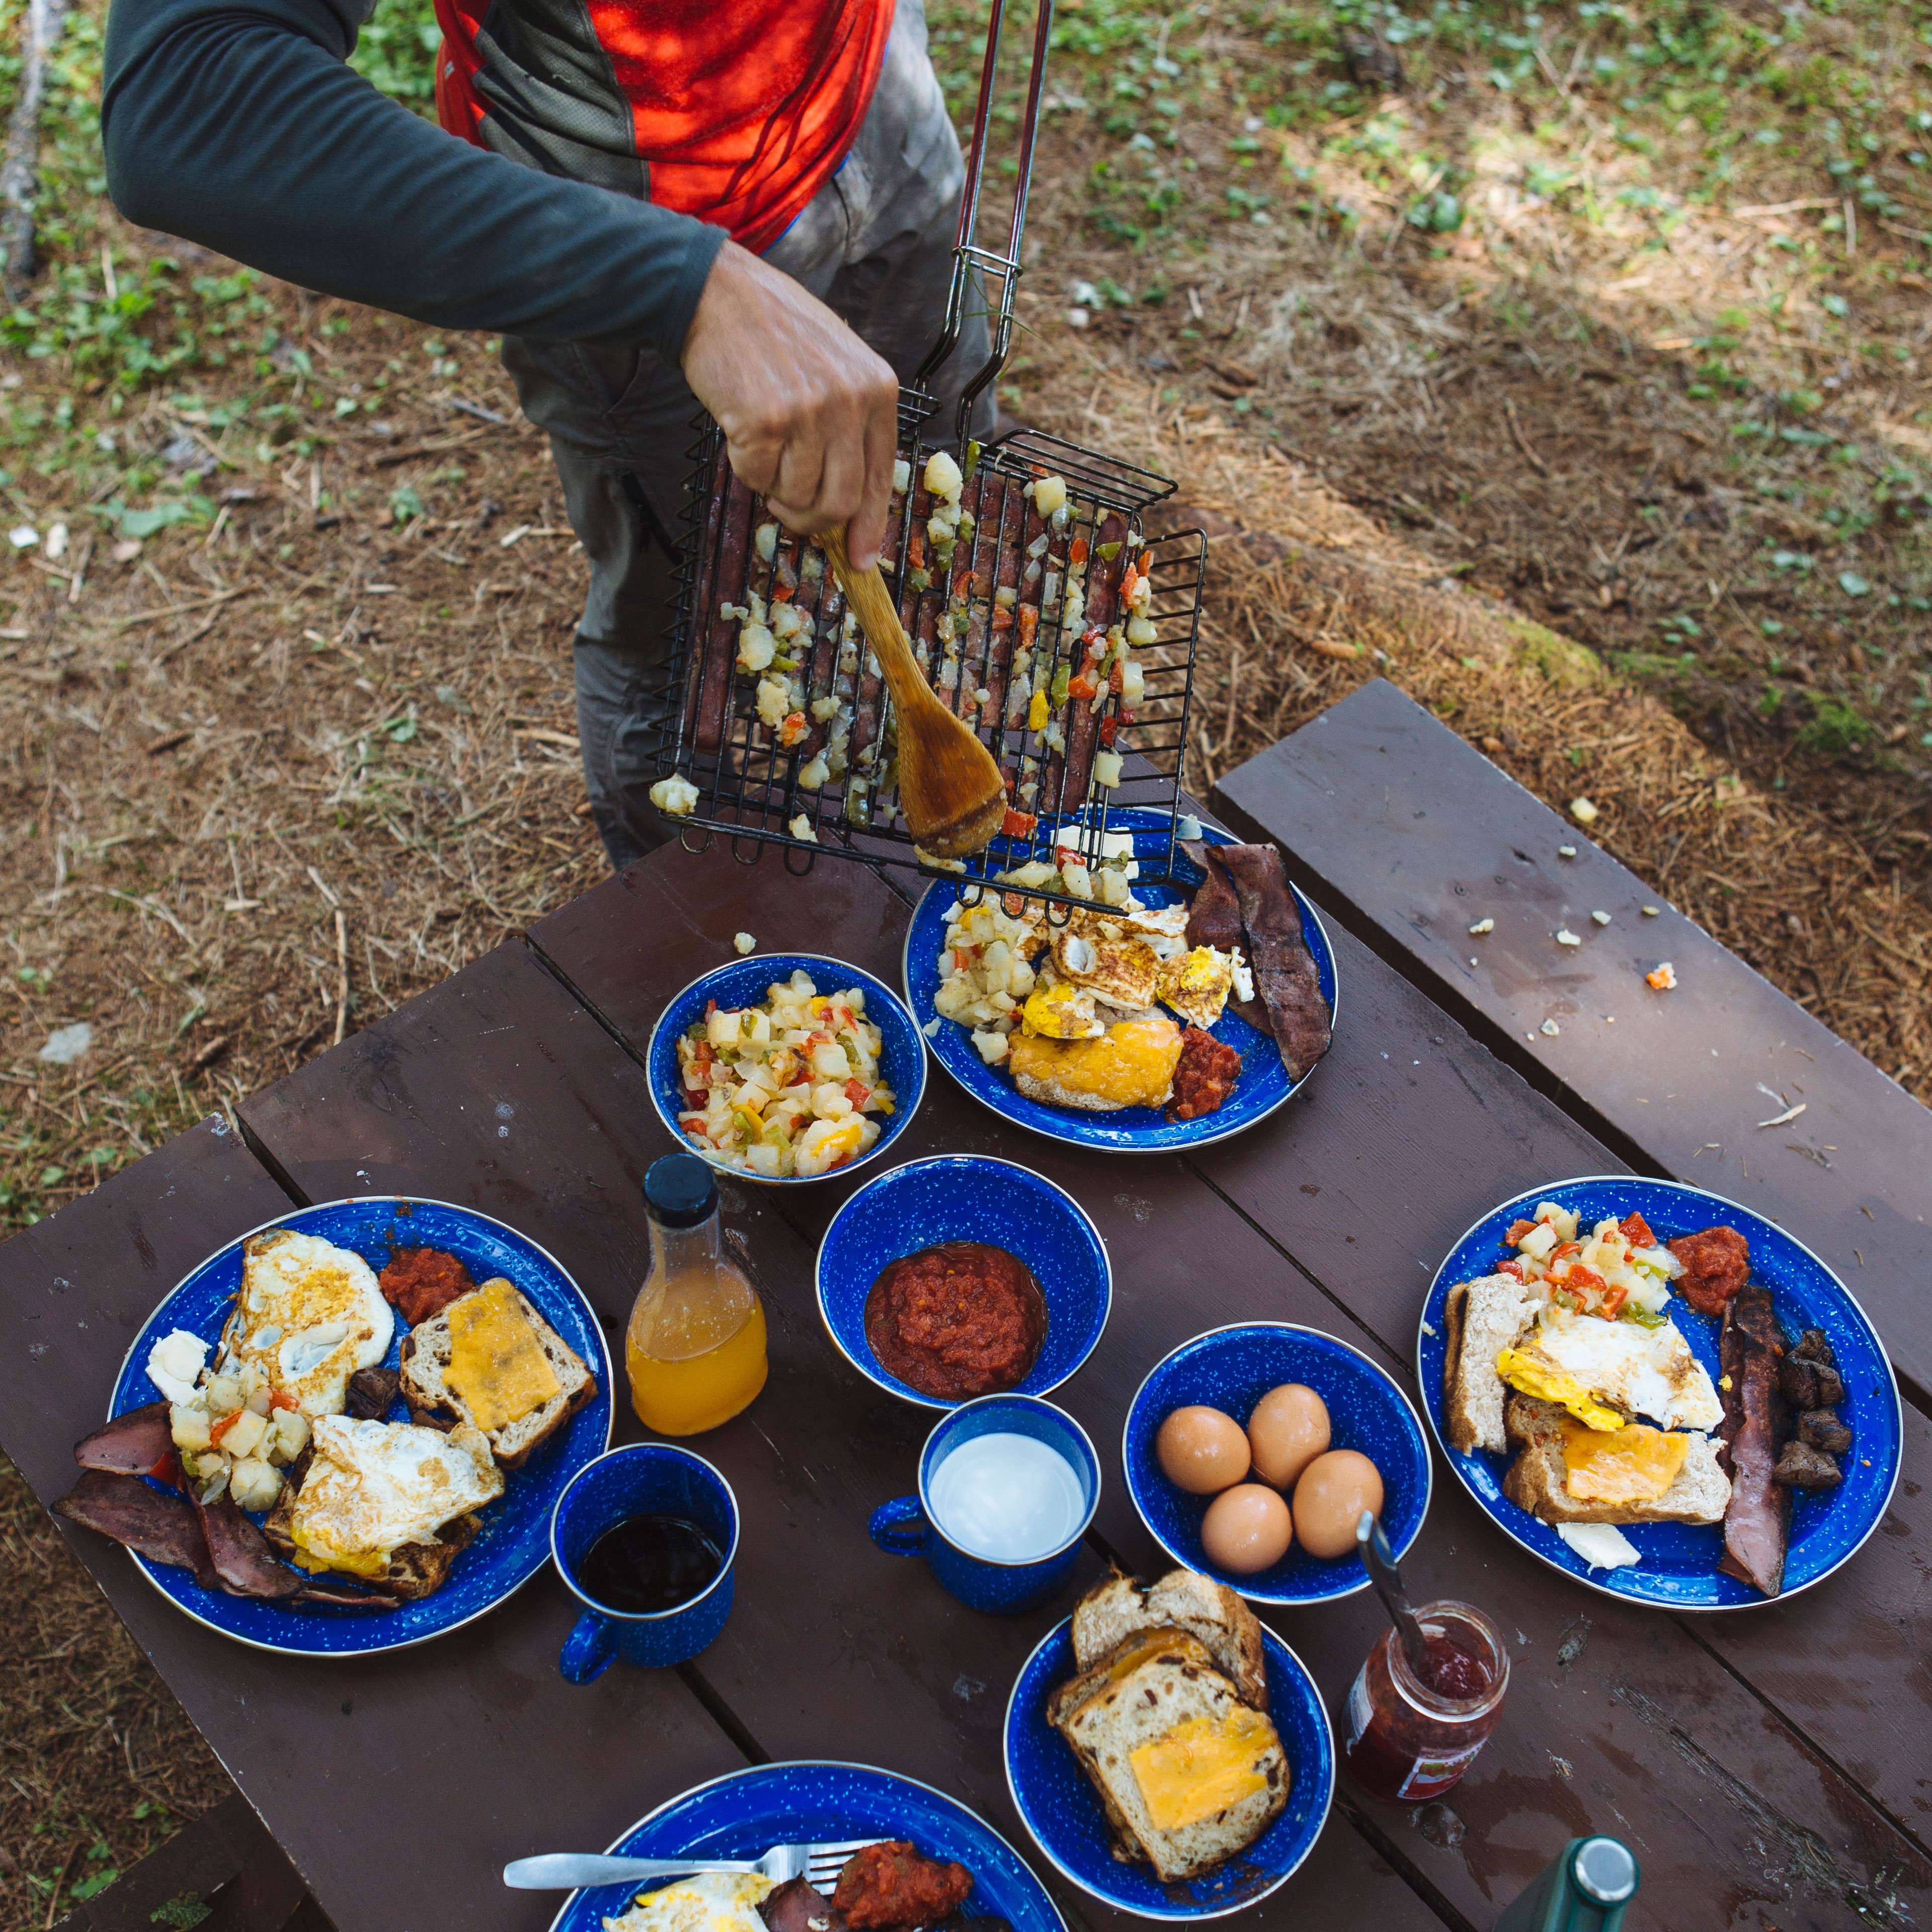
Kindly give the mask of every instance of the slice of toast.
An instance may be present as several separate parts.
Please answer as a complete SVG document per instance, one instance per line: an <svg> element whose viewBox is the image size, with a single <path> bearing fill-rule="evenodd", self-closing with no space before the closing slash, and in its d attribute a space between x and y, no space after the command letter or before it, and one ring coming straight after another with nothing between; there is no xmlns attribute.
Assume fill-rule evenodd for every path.
<svg viewBox="0 0 1932 1932"><path fill-rule="evenodd" d="M1444 1312L1444 1412L1445 1430L1452 1448L1464 1454L1478 1449L1501 1455L1508 1450L1504 1408L1508 1390L1495 1366L1498 1352L1516 1341L1535 1314L1538 1300L1510 1276L1492 1275L1452 1286L1446 1296Z"/></svg>
<svg viewBox="0 0 1932 1932"><path fill-rule="evenodd" d="M507 1471L518 1468L598 1392L596 1378L585 1362L572 1350L521 1292L512 1287L521 1312L532 1328L559 1387L542 1405L500 1427L484 1431L497 1465ZM446 1378L453 1349L450 1312L470 1298L459 1297L434 1318L411 1329L400 1348L401 1389L414 1422L442 1429L475 1421L469 1406ZM477 1294L495 1286L494 1278L470 1292Z"/></svg>
<svg viewBox="0 0 1932 1932"><path fill-rule="evenodd" d="M1101 1799L1117 1840L1114 1856L1124 1862L1144 1859L1164 1882L1175 1882L1213 1868L1255 1841L1286 1807L1292 1778L1279 1737L1267 1716L1245 1704L1198 1638L1170 1630L1166 1642L1143 1643L1138 1633L1053 1694L1046 1714L1074 1752ZM1132 1759L1136 1751L1159 1744L1190 1721L1233 1732L1239 1772L1254 1774L1255 1787L1204 1816L1165 1828L1156 1823Z"/></svg>
<svg viewBox="0 0 1932 1932"><path fill-rule="evenodd" d="M1721 1520L1730 1499L1730 1484L1717 1462L1717 1445L1706 1435L1686 1432L1689 1447L1684 1462L1668 1490L1654 1499L1624 1503L1580 1500L1568 1493L1563 1450L1564 1411L1562 1406L1512 1393L1505 1412L1507 1433L1520 1452L1504 1478L1503 1490L1510 1500L1546 1522L1624 1524L1664 1521L1703 1523Z"/></svg>
<svg viewBox="0 0 1932 1932"><path fill-rule="evenodd" d="M1149 1588L1117 1570L1084 1595L1073 1612L1072 1636L1076 1662L1087 1672L1132 1635L1166 1625L1197 1637L1245 1701L1259 1710L1268 1706L1261 1627L1249 1606L1232 1589L1204 1576L1178 1568Z"/></svg>

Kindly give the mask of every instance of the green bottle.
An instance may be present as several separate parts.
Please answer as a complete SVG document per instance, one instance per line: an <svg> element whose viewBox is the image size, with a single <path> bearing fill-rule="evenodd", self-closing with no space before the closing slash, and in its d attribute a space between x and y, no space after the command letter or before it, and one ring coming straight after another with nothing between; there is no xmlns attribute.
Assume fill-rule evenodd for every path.
<svg viewBox="0 0 1932 1932"><path fill-rule="evenodd" d="M1636 1860L1628 1846L1615 1838L1598 1836L1573 1840L1496 1922L1496 1932L1620 1932L1626 1906L1638 1890L1641 1875Z"/></svg>

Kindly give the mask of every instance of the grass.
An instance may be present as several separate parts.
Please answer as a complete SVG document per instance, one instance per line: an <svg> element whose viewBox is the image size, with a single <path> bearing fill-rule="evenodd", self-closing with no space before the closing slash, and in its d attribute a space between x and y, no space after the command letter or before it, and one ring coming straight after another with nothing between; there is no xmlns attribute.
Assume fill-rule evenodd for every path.
<svg viewBox="0 0 1932 1932"><path fill-rule="evenodd" d="M1173 475L1215 540L1189 776L1198 785L1378 670L1394 678L1559 806L1586 774L1611 848L1902 1080L1932 1093L1928 782L1932 777L1932 400L1926 376L1932 247L1932 6L1916 0L1780 5L1268 4L1061 0L1006 402L1026 417ZM98 8L89 0L62 44L45 122L44 278L0 324L0 493L34 542L0 555L0 1228L30 1225L199 1118L259 1088L593 881L602 868L576 772L568 644L582 585L541 439L520 426L491 348L310 296L121 223L100 197ZM0 1923L37 1925L221 1792L222 1776L14 1474L0 1467L0 1545L19 1629L0 1677ZM418 112L431 96L428 9L384 0L362 37L357 65ZM970 111L982 10L934 0L932 50L956 110ZM38 1056L76 1025L91 1044L65 1065ZM994 133L1014 128L1021 30ZM20 0L0 0L0 50L18 39Z"/></svg>

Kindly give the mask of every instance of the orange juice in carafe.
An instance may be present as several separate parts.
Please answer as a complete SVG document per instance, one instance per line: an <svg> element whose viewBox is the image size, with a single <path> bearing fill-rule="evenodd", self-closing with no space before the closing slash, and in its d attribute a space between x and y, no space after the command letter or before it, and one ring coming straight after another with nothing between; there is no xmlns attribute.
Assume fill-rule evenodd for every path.
<svg viewBox="0 0 1932 1932"><path fill-rule="evenodd" d="M706 1164L693 1155L676 1154L657 1160L648 1172L644 1190L652 1239L652 1269L636 1300L626 1332L626 1358L634 1406L644 1426L663 1436L692 1435L718 1426L743 1410L762 1389L767 1374L766 1323L761 1304L749 1280L722 1249L715 1182Z"/></svg>

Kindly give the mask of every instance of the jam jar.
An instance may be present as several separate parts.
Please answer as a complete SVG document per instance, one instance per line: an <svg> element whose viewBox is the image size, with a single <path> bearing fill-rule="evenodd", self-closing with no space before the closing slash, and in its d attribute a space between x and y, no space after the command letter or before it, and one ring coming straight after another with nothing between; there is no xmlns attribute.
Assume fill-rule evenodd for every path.
<svg viewBox="0 0 1932 1932"><path fill-rule="evenodd" d="M1384 1631L1365 1662L1348 1694L1344 1761L1351 1777L1366 1792L1388 1799L1418 1802L1437 1797L1457 1784L1498 1722L1508 1678L1508 1658L1501 1634L1484 1612L1466 1604L1444 1600L1424 1606L1416 1612L1426 1642L1426 1670L1418 1676L1393 1628Z"/></svg>

